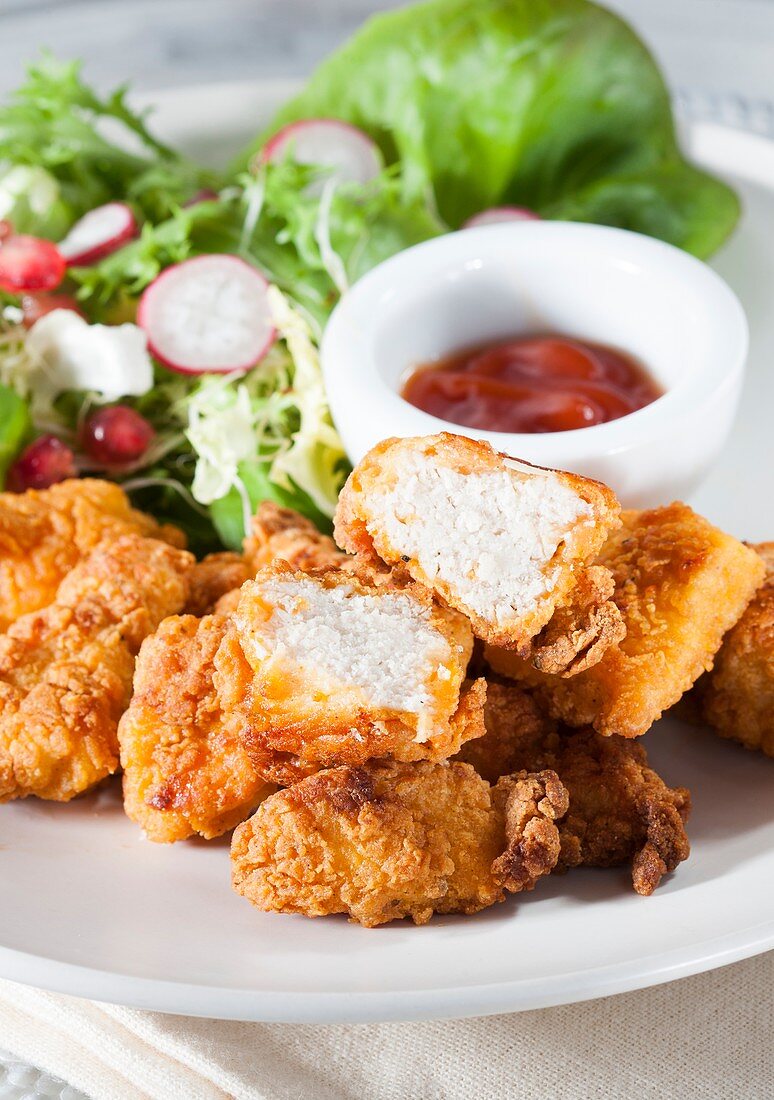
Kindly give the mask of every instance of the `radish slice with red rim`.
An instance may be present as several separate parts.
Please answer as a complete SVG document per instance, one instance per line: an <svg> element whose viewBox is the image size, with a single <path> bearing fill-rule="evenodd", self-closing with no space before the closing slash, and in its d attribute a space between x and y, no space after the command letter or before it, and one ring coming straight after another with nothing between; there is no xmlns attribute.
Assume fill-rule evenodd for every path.
<svg viewBox="0 0 774 1100"><path fill-rule="evenodd" d="M115 251L134 238L138 231L136 219L130 207L123 202L111 202L91 210L75 223L58 246L61 253L70 265L86 265L94 263Z"/></svg>
<svg viewBox="0 0 774 1100"><path fill-rule="evenodd" d="M138 307L137 322L147 335L149 350L158 360L171 369L185 374L245 372L262 359L273 343L276 335L267 292L269 284L261 273L240 258L227 254L211 254L190 259L168 268L144 291Z"/></svg>
<svg viewBox="0 0 774 1100"><path fill-rule="evenodd" d="M462 228L471 228L484 225L495 224L518 221L542 220L538 214L526 207L512 206L491 207L472 216L463 224Z"/></svg>
<svg viewBox="0 0 774 1100"><path fill-rule="evenodd" d="M261 150L260 159L268 163L288 158L302 164L320 166L331 170L332 175L344 181L364 184L379 175L383 167L381 155L377 146L364 132L349 124L336 119L320 118L299 121L286 126L276 133Z"/></svg>
<svg viewBox="0 0 774 1100"><path fill-rule="evenodd" d="M45 291L55 289L62 281L66 272L66 263L58 248L48 240L26 235L17 235L11 234L0 240L0 288L12 294L19 294L24 292Z"/></svg>

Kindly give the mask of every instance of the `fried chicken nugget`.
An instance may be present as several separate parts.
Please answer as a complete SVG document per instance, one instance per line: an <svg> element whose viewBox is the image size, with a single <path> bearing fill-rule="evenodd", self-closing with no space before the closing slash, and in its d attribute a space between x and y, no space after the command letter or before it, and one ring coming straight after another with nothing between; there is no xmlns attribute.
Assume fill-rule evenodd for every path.
<svg viewBox="0 0 774 1100"><path fill-rule="evenodd" d="M342 571L303 575L281 562L244 585L228 631L214 660L221 677L221 706L241 717L244 743L257 769L263 772L268 754L285 754L302 768L361 763L369 759L389 755L399 760L442 759L452 755L466 739L483 734L484 681L463 686L474 640L468 623L460 614L435 603L429 593L419 586L390 586Z"/></svg>
<svg viewBox="0 0 774 1100"><path fill-rule="evenodd" d="M281 507L271 501L264 501L259 506L251 523L251 533L245 541L244 552L253 575L281 559L298 572L308 572L354 566L354 560L338 548L330 536L322 534L311 521L292 509Z"/></svg>
<svg viewBox="0 0 774 1100"><path fill-rule="evenodd" d="M548 623L530 643L527 661L540 672L567 677L574 676L598 663L607 650L625 637L626 631L621 612L612 600L615 588L613 576L607 568L592 566L579 571L569 604L557 609Z"/></svg>
<svg viewBox="0 0 774 1100"><path fill-rule="evenodd" d="M200 617L227 608L232 599L235 605L235 596L242 584L254 574L245 558L238 553L227 551L208 555L194 565L191 575L189 597L184 613Z"/></svg>
<svg viewBox="0 0 774 1100"><path fill-rule="evenodd" d="M614 599L623 617L626 636L606 651L598 663L570 679L540 673L512 652L487 646L486 658L493 669L534 689L539 701L553 716L575 727L591 725L601 734L634 737L645 733L667 708L674 705L712 663L724 634L737 622L761 581L764 568L759 557L737 540L725 534L680 502L652 510L622 514L623 526L609 537L597 561L612 572L615 582Z"/></svg>
<svg viewBox="0 0 774 1100"><path fill-rule="evenodd" d="M277 561L285 561L293 568L302 572L341 568L350 569L357 567L355 559L337 548L332 538L321 533L312 522L294 510L282 507L271 501L262 501L251 521L251 533L244 541L244 555L227 554L211 555L200 563L201 584L204 590L203 597L187 609L193 614L204 614L213 611L224 614L233 612L237 606L241 584ZM218 568L221 561L225 569Z"/></svg>
<svg viewBox="0 0 774 1100"><path fill-rule="evenodd" d="M416 924L426 923L434 912L471 914L504 899L506 893L532 889L539 877L551 871L560 852L556 821L567 809L566 792L552 772L504 777L493 789L466 764L373 762L357 768L344 767L323 771L265 800L254 816L237 828L232 841L232 881L235 889L260 910L303 914L312 917L343 913L368 928L410 916Z"/></svg>
<svg viewBox="0 0 774 1100"><path fill-rule="evenodd" d="M0 632L21 616L53 603L59 585L69 571L107 537L117 538L125 534L139 534L164 540L175 546L184 547L185 541L181 532L169 525L159 526L151 517L132 509L124 492L116 484L94 479L72 479L40 491L30 490L19 494L8 492L0 493Z"/></svg>
<svg viewBox="0 0 774 1100"><path fill-rule="evenodd" d="M135 657L144 638L169 614L178 611L187 599L192 556L161 542L132 534L102 544L65 577L51 606L20 618L0 640L0 801L31 796L65 802L89 788L118 768L117 722L129 703Z"/></svg>
<svg viewBox="0 0 774 1100"><path fill-rule="evenodd" d="M423 438L388 439L374 447L355 468L341 493L335 517L335 538L343 548L361 557L403 567L414 580L430 588L443 602L465 614L471 620L475 634L489 643L527 653L530 640L546 626L556 609L570 603L580 569L599 551L609 531L618 525L619 505L611 489L581 476L539 468L495 452L487 443L444 433Z"/></svg>
<svg viewBox="0 0 774 1100"><path fill-rule="evenodd" d="M559 731L555 723L541 712L533 698L513 684L490 679L485 716L487 735L464 746L457 759L470 763L489 783L516 770L555 770L569 795L569 810L559 824L561 847L557 871L584 865L606 868L631 861L634 888L640 895L650 895L663 877L689 856L690 848L684 826L690 812L690 795L686 788L669 788L649 766L643 745L616 736L603 737L591 730Z"/></svg>
<svg viewBox="0 0 774 1100"><path fill-rule="evenodd" d="M237 728L221 708L215 681L214 657L228 627L226 616L206 616L202 618L187 615L165 618L156 633L144 640L136 665L133 699L118 728L123 776L124 804L127 815L142 827L150 841L173 842L198 834L208 839L221 835L246 818L275 787L264 782L257 774L242 745Z"/></svg>
<svg viewBox="0 0 774 1100"><path fill-rule="evenodd" d="M736 740L748 748L763 751L766 755L774 757L774 541L751 547L763 560L766 572L764 580L741 618L725 637L712 671L696 687L701 716L721 736Z"/></svg>

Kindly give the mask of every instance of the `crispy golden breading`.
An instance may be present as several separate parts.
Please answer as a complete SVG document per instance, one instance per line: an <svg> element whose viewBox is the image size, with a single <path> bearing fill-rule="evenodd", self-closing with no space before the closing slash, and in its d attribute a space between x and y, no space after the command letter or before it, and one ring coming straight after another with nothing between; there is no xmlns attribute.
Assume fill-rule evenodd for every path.
<svg viewBox="0 0 774 1100"><path fill-rule="evenodd" d="M697 699L703 719L723 737L736 740L750 749L757 749L774 758L774 541L752 547L764 561L766 572L765 578L743 616L725 637L711 673L702 679L697 686Z"/></svg>
<svg viewBox="0 0 774 1100"><path fill-rule="evenodd" d="M338 549L331 538L319 532L313 523L294 510L281 507L271 501L262 501L251 521L251 533L244 541L244 555L228 553L210 555L198 564L194 573L192 603L186 610L192 614L202 615L209 613L229 614L237 609L240 585L276 561L286 561L293 569L303 572L340 568L358 569L357 560Z"/></svg>
<svg viewBox="0 0 774 1100"><path fill-rule="evenodd" d="M618 525L619 504L611 490L601 484L577 475L542 469L495 452L488 444L445 433L436 436L408 439L388 439L374 447L355 468L341 493L335 517L335 538L350 554L404 568L413 579L431 589L443 602L467 615L477 636L491 643L524 652L559 607L572 602L572 592L581 568L599 551L609 531Z"/></svg>
<svg viewBox="0 0 774 1100"><path fill-rule="evenodd" d="M0 640L0 801L31 795L64 802L87 789L118 768L117 724L129 701L135 657L144 638L169 614L178 611L187 599L192 556L161 542L132 534L104 542L66 576L51 606L20 618Z"/></svg>
<svg viewBox="0 0 774 1100"><path fill-rule="evenodd" d="M118 733L123 771L124 804L127 815L141 826L152 841L173 842L197 834L209 839L219 835L243 821L274 788L258 778L230 717L222 712L214 679L214 657L229 623L224 616L209 616L199 619L187 614L164 619L156 633L144 641L137 661L132 702L120 722Z"/></svg>
<svg viewBox="0 0 774 1100"><path fill-rule="evenodd" d="M0 493L0 632L22 615L42 608L53 602L59 585L69 571L107 537L116 538L125 534L139 534L163 540L181 548L186 544L181 532L167 524L161 527L149 516L132 509L124 492L114 483L92 479L72 479L40 491L29 490L19 494L8 492Z"/></svg>
<svg viewBox="0 0 774 1100"><path fill-rule="evenodd" d="M493 789L465 764L374 762L357 768L343 767L321 772L265 800L254 816L237 828L232 841L232 879L235 889L261 910L304 914L313 917L344 912L367 928L409 916L418 924L425 923L433 913L473 913L504 899L505 893L532 889L539 877L550 872L560 852L555 820L566 811L566 793L553 773L506 777Z"/></svg>
<svg viewBox="0 0 774 1100"><path fill-rule="evenodd" d="M513 684L492 679L489 683L485 717L487 734L463 747L457 759L469 762L489 783L515 771L550 769L556 772L569 794L569 810L559 825L561 851L556 869L563 870L582 865L608 867L631 861L634 890L643 895L651 894L664 875L688 857L690 849L684 826L690 810L690 793L684 788L669 788L649 766L642 744L614 736L605 738L591 730L559 731L554 721L542 714L533 698Z"/></svg>
<svg viewBox="0 0 774 1100"><path fill-rule="evenodd" d="M626 631L621 612L612 599L615 587L613 577L609 570L598 566L591 566L578 572L570 603L557 609L548 623L530 643L527 659L539 672L568 677L572 677L598 663L606 651L624 638Z"/></svg>
<svg viewBox="0 0 774 1100"><path fill-rule="evenodd" d="M541 703L554 716L572 726L592 725L599 733L634 737L642 734L693 685L702 672L710 668L724 634L737 622L761 581L764 566L756 554L735 539L723 533L682 503L647 511L623 513L623 527L610 536L597 561L611 570L616 583L614 599L622 614L626 630L624 639L607 650L596 665L569 679L542 674L508 651L488 646L485 656L493 669L534 689Z"/></svg>
<svg viewBox="0 0 774 1100"><path fill-rule="evenodd" d="M243 556L233 552L226 551L211 554L195 564L191 574L189 599L184 611L188 614L200 617L227 606L226 601L236 593L244 582L252 576L253 572Z"/></svg>
<svg viewBox="0 0 774 1100"><path fill-rule="evenodd" d="M270 501L264 501L259 506L251 524L251 533L245 541L244 552L253 576L276 561L283 560L296 571L307 572L344 567L349 568L354 565L354 559L339 550L332 538L319 532L312 522L293 510L281 507Z"/></svg>
<svg viewBox="0 0 774 1100"><path fill-rule="evenodd" d="M240 714L245 744L261 774L267 754L284 753L304 769L343 764L359 764L371 758L389 755L401 760L442 759L452 755L466 739L483 734L484 682L463 687L473 639L468 623L457 613L434 603L429 593L418 586L392 588L340 570L316 575L294 572L283 562L244 585L228 631L215 660L221 679L221 703L227 711Z"/></svg>

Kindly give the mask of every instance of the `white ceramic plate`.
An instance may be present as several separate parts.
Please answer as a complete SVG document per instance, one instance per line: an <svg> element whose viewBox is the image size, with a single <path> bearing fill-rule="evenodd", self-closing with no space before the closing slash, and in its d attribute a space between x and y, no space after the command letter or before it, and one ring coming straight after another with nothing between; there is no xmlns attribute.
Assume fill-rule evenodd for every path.
<svg viewBox="0 0 774 1100"><path fill-rule="evenodd" d="M259 914L229 889L228 841L184 843L169 847L149 844L122 814L118 785L64 806L31 800L0 807L0 976L68 993L169 1012L254 1020L335 1022L474 1015L555 1005L640 988L722 965L774 947L774 763L706 733L665 719L646 738L654 764L669 782L691 786L695 807L689 828L694 855L647 900L632 893L627 870L577 872L545 881L532 895L512 899L473 918L439 918L420 928L398 923L371 932L340 919L319 920ZM743 224L715 264L747 306L752 332L750 368L738 424L724 459L693 502L710 518L741 536L756 540L774 537L774 504L771 493L771 418L774 396L774 146L763 139L703 125L686 135L696 158L737 183L746 204ZM215 158L231 151L254 132L289 86L248 86L203 89L163 97L158 123L166 136Z"/></svg>

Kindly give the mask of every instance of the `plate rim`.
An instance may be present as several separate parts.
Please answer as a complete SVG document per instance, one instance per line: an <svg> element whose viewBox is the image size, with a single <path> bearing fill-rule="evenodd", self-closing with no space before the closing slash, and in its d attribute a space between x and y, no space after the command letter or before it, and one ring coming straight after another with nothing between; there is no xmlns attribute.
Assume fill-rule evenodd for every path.
<svg viewBox="0 0 774 1100"><path fill-rule="evenodd" d="M29 986L92 1000L165 1013L243 1021L289 1023L357 1023L461 1018L517 1012L577 1003L651 987L728 965L774 948L774 920L766 920L735 931L648 956L542 978L515 979L468 986L451 986L422 990L298 992L239 989L136 976L66 962L0 945L0 977ZM165 136L170 128L183 135L207 134L206 121L190 107L194 100L201 104L206 118L214 118L225 109L247 108L293 92L301 85L300 79L279 77L262 80L197 84L144 92L131 97L136 105L155 108L151 125ZM681 126L686 151L703 166L740 177L774 192L774 139L709 121Z"/></svg>

